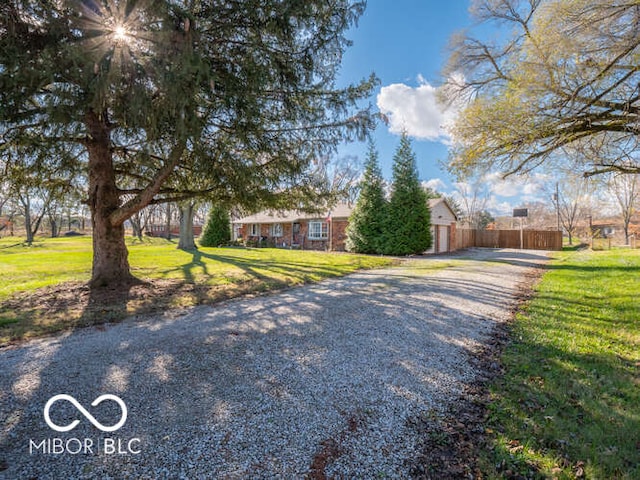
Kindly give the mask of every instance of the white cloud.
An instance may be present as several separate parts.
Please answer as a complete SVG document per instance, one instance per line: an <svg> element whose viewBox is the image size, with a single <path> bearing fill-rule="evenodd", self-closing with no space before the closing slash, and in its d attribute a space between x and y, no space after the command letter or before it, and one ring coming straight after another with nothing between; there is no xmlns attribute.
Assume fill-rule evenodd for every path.
<svg viewBox="0 0 640 480"><path fill-rule="evenodd" d="M456 192L454 192L454 195L463 196L461 195L467 196L471 196L473 195L474 185L468 182L464 181L459 181L461 182L455 182L454 185L455 189L456 187Z"/></svg>
<svg viewBox="0 0 640 480"><path fill-rule="evenodd" d="M512 211L515 206L512 201L500 199L495 195L486 195L486 191L479 191L477 186L472 185L466 182L459 182L455 184L456 190L451 194L454 199L459 202L463 209L469 207L469 203L473 205L473 209L480 211L487 210L493 215L498 216L511 215ZM474 192L476 196L474 199Z"/></svg>
<svg viewBox="0 0 640 480"><path fill-rule="evenodd" d="M548 175L540 173L534 173L527 176L511 176L503 179L500 173L488 173L483 177L483 181L488 185L490 192L501 197L508 197L525 196L532 200L537 199L544 189L545 185L550 182Z"/></svg>
<svg viewBox="0 0 640 480"><path fill-rule="evenodd" d="M443 180L439 178L435 178L427 181L422 181L422 185L431 189L438 192L442 192L446 190L447 186Z"/></svg>
<svg viewBox="0 0 640 480"><path fill-rule="evenodd" d="M511 215L513 210L514 206L511 202L507 201L499 201L495 195L491 195L487 201L486 207L493 215L500 216Z"/></svg>
<svg viewBox="0 0 640 480"><path fill-rule="evenodd" d="M420 86L414 87L399 83L382 87L377 97L377 105L380 110L388 119L390 132L399 134L406 130L408 135L419 139L448 142L449 138L445 130L447 125L451 123L455 115L454 109L445 107L438 99L438 88L431 85L419 74L417 78Z"/></svg>
<svg viewBox="0 0 640 480"><path fill-rule="evenodd" d="M531 202L544 201L544 184L549 182L548 176L544 174L531 175L527 177L509 177L503 180L499 173L490 173L471 183L462 181L454 184L456 190L452 195L463 205L472 203L477 210L487 210L496 216L510 216L513 209L521 206L523 202Z"/></svg>

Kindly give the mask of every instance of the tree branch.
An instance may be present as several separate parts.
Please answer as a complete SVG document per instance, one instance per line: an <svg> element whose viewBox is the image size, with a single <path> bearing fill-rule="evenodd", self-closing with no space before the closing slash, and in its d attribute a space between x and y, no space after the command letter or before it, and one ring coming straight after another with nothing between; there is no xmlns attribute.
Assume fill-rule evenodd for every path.
<svg viewBox="0 0 640 480"><path fill-rule="evenodd" d="M127 202L116 210L110 216L110 220L113 225L120 225L126 221L129 217L142 209L151 203L154 197L161 188L163 184L173 171L180 161L185 150L186 142L183 138L178 144L174 146L168 158L163 166L159 169L149 185L132 199Z"/></svg>

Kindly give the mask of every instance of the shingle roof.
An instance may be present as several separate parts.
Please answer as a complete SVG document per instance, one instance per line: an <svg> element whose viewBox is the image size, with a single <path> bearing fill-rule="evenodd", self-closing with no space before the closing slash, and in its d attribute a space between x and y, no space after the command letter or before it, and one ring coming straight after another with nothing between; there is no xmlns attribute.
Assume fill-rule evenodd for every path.
<svg viewBox="0 0 640 480"><path fill-rule="evenodd" d="M353 208L347 204L339 204L330 210L318 213L307 213L296 210L270 211L264 211L248 216L233 220L233 223L244 224L251 224L282 223L293 222L301 220L324 218L331 216L331 218L348 218Z"/></svg>

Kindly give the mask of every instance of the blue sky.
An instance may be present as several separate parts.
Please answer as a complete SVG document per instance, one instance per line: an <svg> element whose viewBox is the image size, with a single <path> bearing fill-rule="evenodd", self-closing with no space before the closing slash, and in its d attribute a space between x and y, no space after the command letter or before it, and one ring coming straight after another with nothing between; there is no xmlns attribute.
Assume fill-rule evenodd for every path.
<svg viewBox="0 0 640 480"><path fill-rule="evenodd" d="M369 0L367 7L357 26L349 32L348 36L354 43L344 56L340 82L355 82L374 71L382 83L370 100L375 106L381 88L401 84L413 89L421 87L419 78L433 86L441 84L440 71L446 59L446 47L452 33L465 27L472 22L468 14L468 2L464 0L439 1L419 0ZM421 180L449 177L438 165L438 160L446 160L448 148L440 141L417 140L414 136L413 146L417 156ZM399 139L398 135L390 133L388 126L380 123L373 137L380 153L380 160L385 177L390 178L392 158ZM363 157L366 151L366 145L356 143L348 149Z"/></svg>
<svg viewBox="0 0 640 480"><path fill-rule="evenodd" d="M374 72L381 82L370 100L374 107L391 117L390 125L380 124L373 135L380 155L380 162L385 178L391 179L392 158L399 141L398 131L405 127L412 138L421 180L428 181L444 193L452 193L455 179L450 176L443 165L447 160L446 136L438 128L444 119L435 102L435 88L443 83L441 72L447 57L447 47L452 34L472 26L474 21L468 11L470 2L466 0L369 0L366 10L355 27L347 35L354 42L344 55L339 84L356 82ZM510 213L510 209L525 200L540 199L540 183L544 183L544 175L531 179L510 179L503 182L495 173L490 179L488 208L497 214ZM355 143L342 148L339 154L353 154L365 159L367 144Z"/></svg>

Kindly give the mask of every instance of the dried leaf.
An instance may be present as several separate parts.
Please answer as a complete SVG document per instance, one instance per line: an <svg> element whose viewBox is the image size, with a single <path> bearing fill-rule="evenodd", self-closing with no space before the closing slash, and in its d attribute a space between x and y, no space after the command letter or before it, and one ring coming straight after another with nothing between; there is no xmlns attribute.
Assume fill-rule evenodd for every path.
<svg viewBox="0 0 640 480"><path fill-rule="evenodd" d="M509 452L512 454L518 453L524 449L524 446L520 445L518 446L517 446L509 448Z"/></svg>

